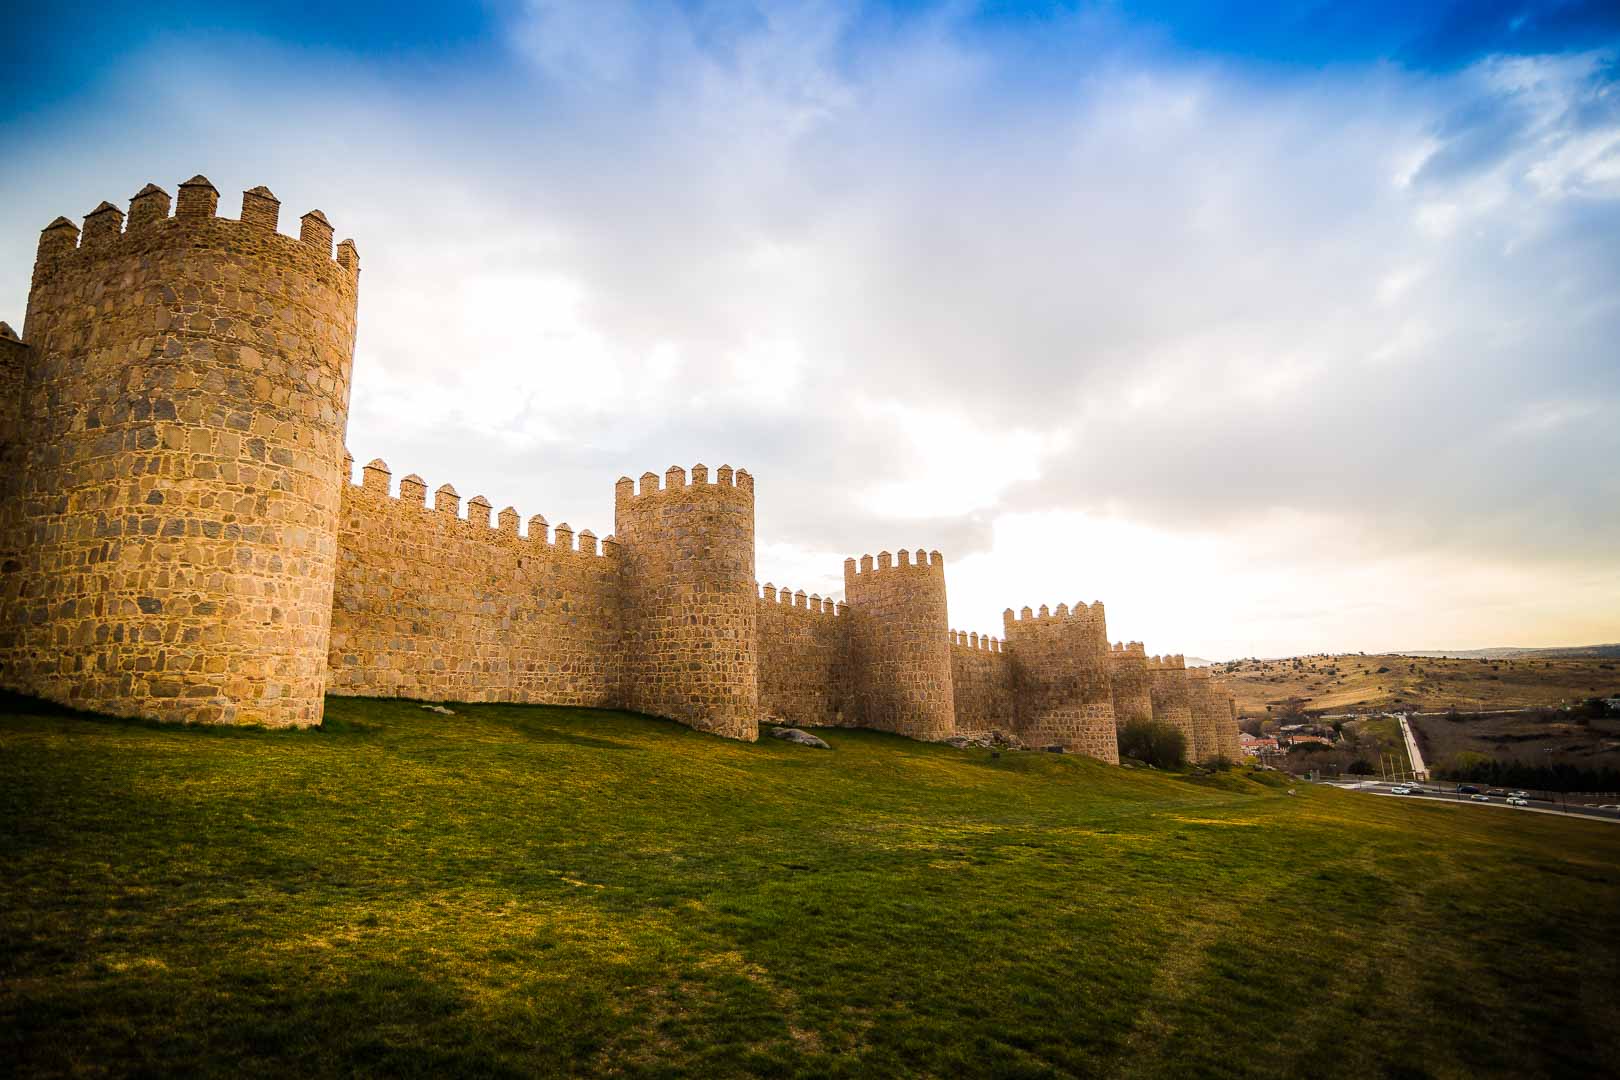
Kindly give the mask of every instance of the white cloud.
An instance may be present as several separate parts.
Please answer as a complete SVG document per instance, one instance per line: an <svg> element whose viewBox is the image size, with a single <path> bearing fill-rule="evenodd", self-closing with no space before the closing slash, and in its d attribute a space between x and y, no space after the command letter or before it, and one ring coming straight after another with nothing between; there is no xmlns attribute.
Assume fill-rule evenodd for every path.
<svg viewBox="0 0 1620 1080"><path fill-rule="evenodd" d="M1377 642L1413 647L1615 635L1611 538L1620 526L1620 437L1603 421L1619 404L1619 106L1597 56L1487 61L1451 75L1418 77L1387 66L1268 76L1148 51L1093 14L1044 30L1069 46L1055 65L978 36L953 10L856 31L842 4L664 7L533 2L513 22L510 55L424 87L390 72L235 43L142 56L94 100L12 140L0 189L0 305L20 314L37 229L55 215L203 169L224 191L270 182L292 217L317 203L360 247L364 272L350 444L356 455L608 533L613 479L676 462L745 465L759 476L759 574L824 594L840 587L842 555L918 544L947 553L954 615L965 629L996 630L1002 606L1103 598L1117 627L1160 648L1222 654ZM123 124L127 101L152 102L164 124Z"/></svg>

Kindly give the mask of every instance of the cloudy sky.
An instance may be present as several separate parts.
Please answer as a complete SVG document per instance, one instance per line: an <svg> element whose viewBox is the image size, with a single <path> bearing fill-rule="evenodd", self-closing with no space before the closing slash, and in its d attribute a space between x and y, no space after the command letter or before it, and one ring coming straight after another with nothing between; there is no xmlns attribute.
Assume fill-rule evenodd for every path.
<svg viewBox="0 0 1620 1080"><path fill-rule="evenodd" d="M37 232L50 220L204 172L234 215L240 190L265 183L283 200L283 230L315 206L358 243L364 270L349 438L352 453L577 528L612 531L612 480L677 463L746 466L758 477L759 579L837 596L845 555L923 546L947 554L952 626L999 634L1002 608L1104 599L1113 636L1211 658L1334 650L1573 644L1620 640L1620 8L1605 2L1293 3L1268 12L1233 3L546 1L486 5L153 3L140 6L55 3L13 15L0 87L0 318L20 324Z"/></svg>

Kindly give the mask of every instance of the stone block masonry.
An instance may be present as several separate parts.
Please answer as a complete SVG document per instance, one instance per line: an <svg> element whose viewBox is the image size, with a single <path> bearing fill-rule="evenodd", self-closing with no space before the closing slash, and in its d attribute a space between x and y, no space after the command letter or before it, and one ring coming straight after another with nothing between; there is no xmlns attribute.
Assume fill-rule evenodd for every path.
<svg viewBox="0 0 1620 1080"><path fill-rule="evenodd" d="M279 233L280 202L263 186L244 191L238 219L217 216L218 192L200 175L180 185L177 201L150 183L122 210L103 202L77 226L61 217L42 231L22 336L0 323L0 685L86 709L165 721L305 726L319 723L325 693L631 708L730 738L754 740L762 718L809 726L862 726L927 740L996 729L1117 762L1116 723L1151 716L1177 725L1201 760L1235 752L1231 694L1172 658L1148 658L1139 642L1108 648L1102 604L1006 616L1005 640L948 629L943 556L923 549L846 560L844 602L755 582L754 478L744 469L675 466L616 483L614 535L556 525L438 487L372 460L356 478L344 445L358 301L359 255L317 209L302 216L296 238Z"/></svg>
<svg viewBox="0 0 1620 1080"><path fill-rule="evenodd" d="M896 558L886 551L877 555L844 561L845 593L851 610L849 644L855 706L863 726L927 740L943 739L954 733L954 702L946 604L944 563L940 553L917 550L914 564L908 551L902 548Z"/></svg>
<svg viewBox="0 0 1620 1080"><path fill-rule="evenodd" d="M364 467L361 485L344 484L338 536L339 556L328 661L328 693L413 698L431 701L501 701L606 707L622 702L620 593L618 547L609 536L600 545L588 528L577 537L565 522L551 532L544 516L531 516L522 535L518 511L508 506L492 522L489 502L475 495L461 517L458 495L449 483L435 491L432 508L425 504L426 484L413 474L401 479L397 497L390 493L391 473L384 461L375 460Z"/></svg>
<svg viewBox="0 0 1620 1080"><path fill-rule="evenodd" d="M1065 603L1050 612L1044 604L1036 613L1026 606L1016 618L1011 608L1004 613L1004 627L1012 661L1010 670L1017 732L1030 746L1056 745L1113 763L1119 762L1110 676L1109 653L1103 605L1099 601L1090 607L1080 602L1071 610Z"/></svg>
<svg viewBox="0 0 1620 1080"><path fill-rule="evenodd" d="M85 217L83 231L60 217L42 232L28 305L17 436L23 466L5 501L6 559L0 594L4 628L0 651L7 686L71 705L173 721L310 725L321 719L337 540L337 519L360 267L352 241L333 251L331 229L317 211L305 216L299 239L276 232L277 204L269 193L245 199L242 220L215 217L218 192L200 175L182 184L173 216L168 193L149 184L130 201L128 216L105 201Z"/></svg>

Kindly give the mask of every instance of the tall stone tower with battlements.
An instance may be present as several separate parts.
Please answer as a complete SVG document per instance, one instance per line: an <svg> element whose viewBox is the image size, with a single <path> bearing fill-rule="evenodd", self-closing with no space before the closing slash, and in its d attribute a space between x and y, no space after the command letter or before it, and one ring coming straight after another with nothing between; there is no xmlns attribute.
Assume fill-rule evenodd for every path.
<svg viewBox="0 0 1620 1080"><path fill-rule="evenodd" d="M22 468L6 501L7 559L0 591L4 629L0 652L8 685L70 705L174 721L309 725L321 719L336 548L336 523L356 321L358 255L348 240L333 253L331 226L318 210L305 215L297 238L278 233L279 202L263 187L243 193L239 219L218 217L216 189L201 175L183 183L172 216L169 194L149 184L130 201L128 216L105 201L85 217L83 232L60 217L41 234L25 325L26 351L14 424Z"/></svg>
<svg viewBox="0 0 1620 1080"><path fill-rule="evenodd" d="M755 582L755 479L744 469L673 466L615 486L615 534L603 536L456 491L372 459L358 479L344 445L356 328L359 256L317 210L302 216L297 237L281 234L279 201L263 186L244 192L238 218L219 217L215 188L200 175L179 186L178 200L149 184L122 210L103 202L77 226L59 217L41 235L22 337L0 322L0 686L90 710L177 722L310 726L321 722L324 694L630 708L733 739L755 740L762 720L877 729L924 740L1010 728L1028 740L1118 761L1115 723L1150 716L1178 724L1202 759L1236 746L1230 694L1206 679L1193 690L1179 657L1149 660L1139 642L1109 649L1102 604L1006 616L1006 640L949 630L943 556L921 549L844 561L845 601Z"/></svg>
<svg viewBox="0 0 1620 1080"><path fill-rule="evenodd" d="M921 739L940 739L954 733L954 703L943 556L917 549L915 563L904 548L895 559L887 552L844 560L844 579L848 607L850 664L855 673L854 704L864 726Z"/></svg>
<svg viewBox="0 0 1620 1080"><path fill-rule="evenodd" d="M1018 730L1025 740L1037 745L1059 745L1115 764L1119 761L1110 676L1109 648L1103 604L1098 602L1089 607L1078 602L1072 610L1064 603L1051 612L1043 604L1038 614L1025 607L1016 619L1010 608L1004 614L1004 629L1012 660L1011 673Z"/></svg>
<svg viewBox="0 0 1620 1080"><path fill-rule="evenodd" d="M711 484L705 466L694 466L689 484L684 468L670 467L661 488L656 473L643 474L639 492L627 476L617 482L615 511L621 570L625 704L630 709L670 717L703 731L750 740L757 738L759 713L753 478L747 471L722 467Z"/></svg>

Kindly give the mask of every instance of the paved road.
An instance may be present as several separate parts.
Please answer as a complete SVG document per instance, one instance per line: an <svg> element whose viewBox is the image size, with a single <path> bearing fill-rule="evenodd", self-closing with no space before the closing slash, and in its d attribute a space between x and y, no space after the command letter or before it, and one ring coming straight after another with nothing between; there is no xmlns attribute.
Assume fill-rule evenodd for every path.
<svg viewBox="0 0 1620 1080"><path fill-rule="evenodd" d="M1413 733L1407 718L1404 714L1396 714L1406 747L1412 772L1418 778L1424 780L1428 779L1429 774Z"/></svg>
<svg viewBox="0 0 1620 1080"><path fill-rule="evenodd" d="M1490 796L1488 802L1473 801L1469 795L1459 795L1453 790L1442 791L1431 785L1426 785L1424 793L1396 796L1391 793L1394 783L1381 781L1360 782L1334 785L1346 790L1353 790L1368 794L1417 801L1435 801L1453 805L1561 815L1620 824L1620 811L1573 805L1566 805L1532 798L1528 807L1509 806L1501 796Z"/></svg>

